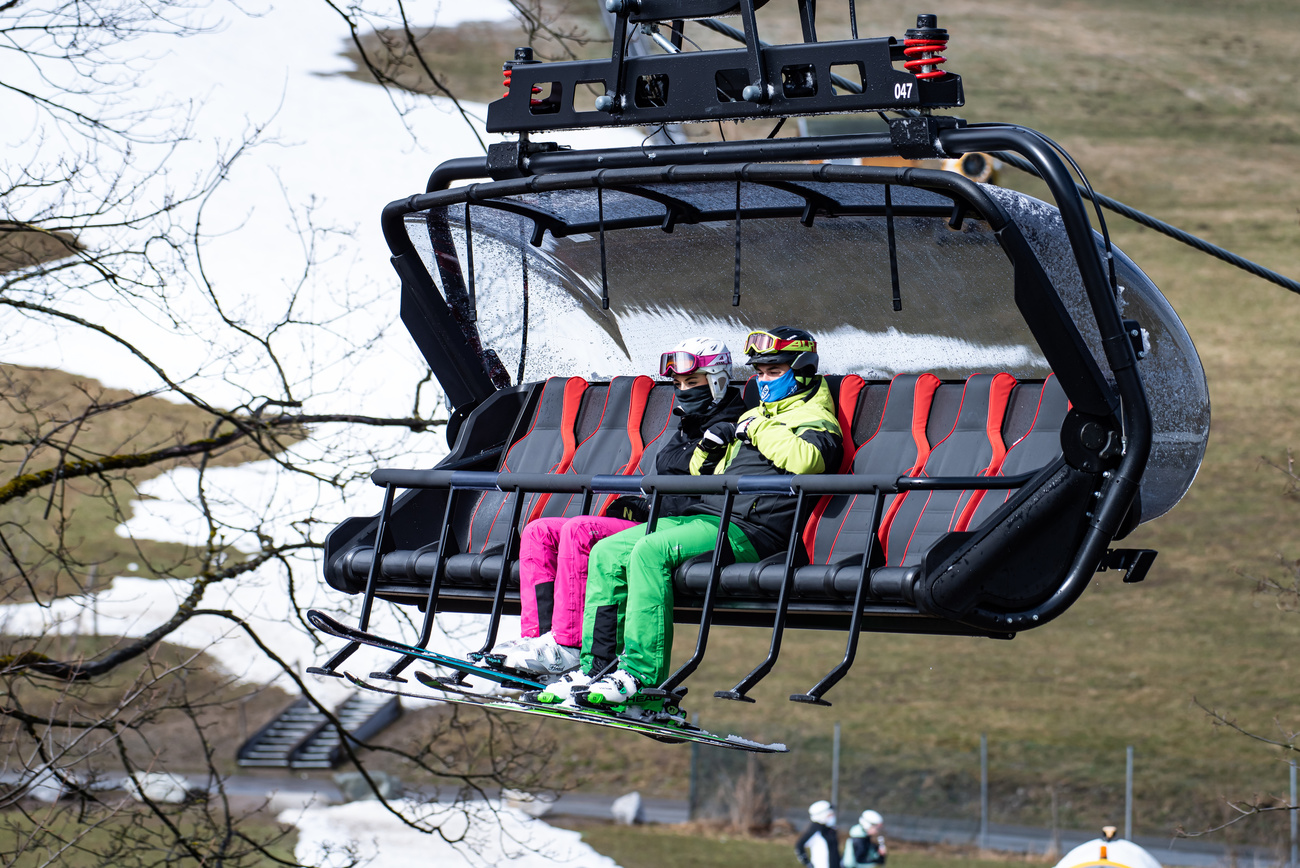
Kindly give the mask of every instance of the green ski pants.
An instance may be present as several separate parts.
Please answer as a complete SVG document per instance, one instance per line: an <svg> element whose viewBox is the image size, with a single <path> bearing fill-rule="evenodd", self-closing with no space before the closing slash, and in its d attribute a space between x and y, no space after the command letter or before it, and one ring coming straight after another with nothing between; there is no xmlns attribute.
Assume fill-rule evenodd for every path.
<svg viewBox="0 0 1300 868"><path fill-rule="evenodd" d="M673 573L685 560L714 550L720 519L712 515L660 517L654 533L646 535L644 524L599 540L591 550L583 625L582 666L589 672L595 659L619 656L621 666L646 686L657 686L668 677L673 634ZM728 526L728 537L737 562L753 562L759 560L754 546L735 525Z"/></svg>

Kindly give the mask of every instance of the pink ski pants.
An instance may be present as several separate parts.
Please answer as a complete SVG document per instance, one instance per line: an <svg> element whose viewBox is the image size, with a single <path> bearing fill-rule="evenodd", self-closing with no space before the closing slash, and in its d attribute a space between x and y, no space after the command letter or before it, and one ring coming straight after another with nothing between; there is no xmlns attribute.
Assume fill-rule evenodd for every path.
<svg viewBox="0 0 1300 868"><path fill-rule="evenodd" d="M559 644L576 647L581 646L588 568L588 556L593 545L601 539L635 526L635 522L608 517L583 515L575 517L538 518L527 524L522 532L520 562L521 633L522 637L535 637L552 630Z"/></svg>

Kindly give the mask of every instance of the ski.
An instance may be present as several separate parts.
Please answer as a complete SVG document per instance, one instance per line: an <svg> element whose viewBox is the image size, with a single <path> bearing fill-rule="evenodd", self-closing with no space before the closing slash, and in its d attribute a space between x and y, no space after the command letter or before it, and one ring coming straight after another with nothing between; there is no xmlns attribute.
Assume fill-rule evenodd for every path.
<svg viewBox="0 0 1300 868"><path fill-rule="evenodd" d="M416 672L416 678L432 689L439 691L439 695L430 695L373 684L345 671L345 676L350 683L360 688L384 694L429 701L471 705L489 710L503 710L545 717L565 719L635 733L665 743L685 743L690 742L751 752L771 753L788 751L784 744L764 744L736 736L720 736L693 726L668 726L633 720L613 715L547 705L521 700L491 696L440 682L426 673Z"/></svg>
<svg viewBox="0 0 1300 868"><path fill-rule="evenodd" d="M415 671L415 678L426 687L450 693L444 701L461 701L501 709L570 720L608 728L630 731L661 741L670 742L692 742L708 745L761 753L788 753L788 748L781 743L767 744L734 735L719 735L688 723L660 723L630 717L614 711L606 712L556 705L545 705L526 698L503 697L482 701L483 696L463 689L456 685L448 685L422 671Z"/></svg>
<svg viewBox="0 0 1300 868"><path fill-rule="evenodd" d="M784 752L788 750L784 744L764 744L733 735L721 736L687 723L665 724L631 718L618 713L541 704L522 698L513 698L479 693L462 685L444 682L422 671L415 671L415 678L426 686L440 692L441 696L429 696L378 686L349 673L343 673L348 680L363 689L416 699L471 704L494 710L505 710L574 721L633 732L664 742L690 742L755 752ZM434 665L481 677L505 687L535 692L545 689L545 684L525 677L477 665L467 661L378 636L349 626L318 610L308 610L307 619L314 627L339 638L414 657Z"/></svg>
<svg viewBox="0 0 1300 868"><path fill-rule="evenodd" d="M452 669L465 674L478 676L505 686L525 690L542 690L546 687L544 683L505 671L486 667L458 658L388 639L344 624L322 612L313 609L307 611L307 620L317 629L339 638L413 657L435 665Z"/></svg>
<svg viewBox="0 0 1300 868"><path fill-rule="evenodd" d="M470 705L490 710L501 710L554 718L578 719L583 722L635 732L661 742L672 743L683 743L694 739L674 736L669 737L647 727L640 727L602 715L579 712L572 714L561 713L552 706L476 692L457 685L440 682L425 673L417 673L417 679L439 692L436 696L374 684L345 671L343 676L356 687L384 694L427 701Z"/></svg>

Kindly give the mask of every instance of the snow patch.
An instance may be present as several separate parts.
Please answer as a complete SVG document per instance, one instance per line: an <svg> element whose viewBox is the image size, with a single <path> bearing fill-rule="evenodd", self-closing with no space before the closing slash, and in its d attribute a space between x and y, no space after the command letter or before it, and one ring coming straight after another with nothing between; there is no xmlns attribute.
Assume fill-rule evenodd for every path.
<svg viewBox="0 0 1300 868"><path fill-rule="evenodd" d="M580 833L556 828L496 802L477 801L455 806L419 803L405 800L391 803L406 819L424 826L437 826L440 831L429 835L411 828L376 801L355 802L345 805L285 811L278 818L280 822L296 824L300 834L294 857L301 862L328 868L341 868L356 859L374 868L406 868L411 865L464 866L510 866L520 868L618 868L617 863L581 842Z"/></svg>

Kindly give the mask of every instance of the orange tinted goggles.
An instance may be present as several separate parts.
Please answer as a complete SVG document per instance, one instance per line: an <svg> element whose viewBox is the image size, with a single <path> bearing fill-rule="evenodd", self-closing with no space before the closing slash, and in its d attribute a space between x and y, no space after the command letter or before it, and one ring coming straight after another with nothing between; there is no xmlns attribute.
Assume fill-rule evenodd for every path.
<svg viewBox="0 0 1300 868"><path fill-rule="evenodd" d="M799 338L791 339L783 339L764 331L755 330L746 337L744 352L748 355L757 355L780 352L816 352L816 342Z"/></svg>

